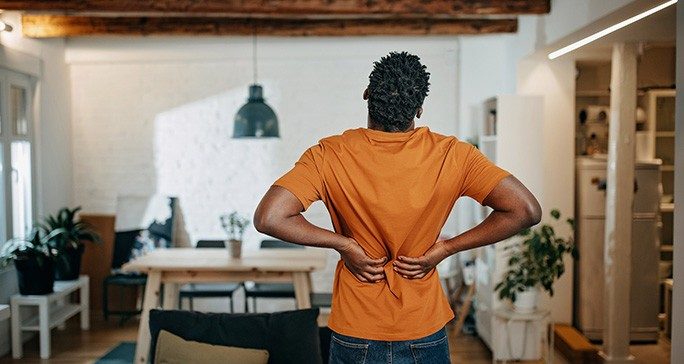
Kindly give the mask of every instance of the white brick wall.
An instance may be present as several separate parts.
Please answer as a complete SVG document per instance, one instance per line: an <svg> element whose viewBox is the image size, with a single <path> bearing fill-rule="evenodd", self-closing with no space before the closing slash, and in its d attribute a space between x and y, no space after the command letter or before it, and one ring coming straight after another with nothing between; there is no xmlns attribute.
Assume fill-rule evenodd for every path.
<svg viewBox="0 0 684 364"><path fill-rule="evenodd" d="M70 41L67 59L71 66L75 202L84 206L85 211L113 213L117 195L161 193L178 196L191 239L223 238L218 219L219 214L235 209L250 217L262 195L274 180L289 169L305 149L325 136L366 124L366 111L362 96L373 61L391 50L410 50L420 55L431 73L431 89L420 124L428 125L434 131L451 134L456 132L456 41L452 38L311 38L307 39L287 38L259 40L259 81L264 85L265 97L279 117L281 138L269 140L231 139L234 115L247 98L247 87L251 80L251 43L245 38L217 39L90 39ZM328 269L314 276L314 289L330 292L336 254L331 252ZM320 202L306 213L315 224L330 227L329 217ZM250 227L245 236L247 249L255 249L263 236ZM283 306L269 305L266 309L293 307L290 301Z"/></svg>

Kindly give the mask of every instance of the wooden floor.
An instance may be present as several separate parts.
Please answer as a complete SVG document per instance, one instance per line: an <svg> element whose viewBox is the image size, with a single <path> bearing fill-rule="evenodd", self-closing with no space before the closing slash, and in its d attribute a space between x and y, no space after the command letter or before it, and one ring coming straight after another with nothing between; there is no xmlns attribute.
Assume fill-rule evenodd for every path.
<svg viewBox="0 0 684 364"><path fill-rule="evenodd" d="M103 321L100 316L94 316L91 320L91 330L81 332L77 318L73 318L68 322L65 330L61 331L54 329L52 335L52 357L48 360L40 360L39 355L39 350L37 338L24 344L24 358L19 360L13 360L10 354L0 359L0 364L7 363L92 363L118 344L123 341L135 341L139 322L135 319L130 320L120 326L115 318L108 323ZM491 363L491 353L482 341L477 336L463 335L455 335L453 330L449 328L449 338L452 363L484 364ZM636 363L653 364L669 364L670 344L665 340L661 340L659 344L639 345L631 345L631 352L637 359ZM568 362L556 351L553 363L558 364L564 364ZM536 363L530 360L526 363Z"/></svg>

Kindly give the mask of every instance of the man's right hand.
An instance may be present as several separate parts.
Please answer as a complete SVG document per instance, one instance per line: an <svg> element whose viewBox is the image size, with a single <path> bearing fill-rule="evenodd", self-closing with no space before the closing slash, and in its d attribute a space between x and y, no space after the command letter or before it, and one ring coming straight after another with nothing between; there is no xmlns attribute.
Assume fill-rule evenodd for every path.
<svg viewBox="0 0 684 364"><path fill-rule="evenodd" d="M361 281L375 283L385 278L383 266L386 262L388 258L384 257L377 259L373 259L367 255L360 245L353 239L349 238L341 248L337 249L341 256L345 265L356 278Z"/></svg>

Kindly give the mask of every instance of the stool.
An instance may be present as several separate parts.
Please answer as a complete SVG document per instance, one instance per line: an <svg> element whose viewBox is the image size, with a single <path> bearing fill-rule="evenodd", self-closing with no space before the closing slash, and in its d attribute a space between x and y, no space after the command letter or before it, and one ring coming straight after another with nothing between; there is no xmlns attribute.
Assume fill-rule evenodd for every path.
<svg viewBox="0 0 684 364"><path fill-rule="evenodd" d="M537 359L537 358L524 357L529 324L542 324L535 329L540 333L542 345L542 354L546 351L545 360L546 364L551 364L553 359L553 342L554 338L552 334L549 339L549 333L553 333L553 324L549 310L539 310L528 313L520 313L508 308L499 308L494 311L495 318L500 322L504 323L504 330L494 330L492 349L492 360L495 364L499 361L516 360ZM512 334L510 328L510 324L514 322L523 322L524 324L522 351L518 357L514 357L511 341ZM500 350L503 346L507 348L507 356L502 355ZM505 339L506 343L499 342L500 339ZM549 324L551 327L549 331Z"/></svg>

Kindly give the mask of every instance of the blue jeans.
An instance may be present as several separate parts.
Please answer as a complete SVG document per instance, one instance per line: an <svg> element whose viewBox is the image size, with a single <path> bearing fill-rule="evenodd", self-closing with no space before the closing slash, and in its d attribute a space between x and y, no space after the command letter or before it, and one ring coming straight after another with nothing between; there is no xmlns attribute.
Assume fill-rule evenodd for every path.
<svg viewBox="0 0 684 364"><path fill-rule="evenodd" d="M333 332L330 345L330 364L374 364L378 363L397 364L435 364L450 363L448 340L445 327L435 333L419 339L404 341L380 341L357 338L344 335Z"/></svg>

